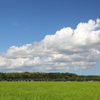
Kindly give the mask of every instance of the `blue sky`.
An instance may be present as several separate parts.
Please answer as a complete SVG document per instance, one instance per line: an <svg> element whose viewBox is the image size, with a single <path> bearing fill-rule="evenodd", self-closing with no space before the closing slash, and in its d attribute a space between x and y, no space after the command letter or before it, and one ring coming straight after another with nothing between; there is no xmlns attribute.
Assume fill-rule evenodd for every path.
<svg viewBox="0 0 100 100"><path fill-rule="evenodd" d="M63 34L63 32L62 31L60 31L61 29L66 30L64 28L70 27L71 29L77 29L77 26L79 23L88 23L89 20L95 21L100 18L99 8L100 9L100 1L99 0L2 0L0 1L0 46L1 65L0 65L0 69L2 72L21 72L21 71L44 71L44 72L57 71L58 72L72 72L77 74L81 74L81 75L90 75L90 74L93 74L93 75L100 75L100 64L97 64L100 63L100 60L94 60L100 58L99 55L98 49L100 49L100 45L98 44L97 47L92 43L88 45L93 45L92 47L87 49L87 52L89 52L91 54L92 51L94 55L94 52L91 50L94 49L98 51L95 51L95 52L98 52L98 58L97 58L97 54L95 53L96 54L96 57L94 58L93 64L91 64L92 67L90 67L90 65L85 65L85 67L84 68L83 67L81 68L81 66L82 65L76 64L77 61L75 59L71 61L75 62L75 64L67 63L65 64L65 59L67 59L68 58L67 55L69 55L70 56L70 54L68 54L68 52L65 54L64 55L66 55L65 59L64 58L62 58L65 49L65 52L71 49L66 49L65 48L62 51L60 47L58 48L57 46L59 45L63 45L58 42L58 44L56 43L57 41L59 41L58 37L54 39L57 39L56 42L53 40L53 42L51 40L50 41L46 41L52 38L50 38L50 35L54 35L54 37L56 37L56 32L59 31L59 34ZM41 45L48 45L47 49L50 48L51 51L48 51L51 55L46 54L44 56L42 51L38 51L40 49L42 50L41 48ZM31 48L31 50L37 51L36 56L35 53L33 51L31 51L31 53L28 51L30 47ZM38 62L44 61L44 63L42 64L40 63L40 65L38 64L35 61L35 60ZM62 54L62 55L53 55L54 52L53 49L56 51L56 54ZM47 42L49 43L51 41L53 43L56 45L46 44ZM48 60L49 66L48 65L47 62L44 60L49 59L49 58L52 59L50 61ZM21 63L22 65L19 65L18 66L13 64L14 63L17 62L18 64ZM76 69L72 70L70 66L74 66ZM75 52L71 54L73 58L76 53ZM59 64L57 59L64 59L64 61L63 60L60 60L60 63ZM66 45L69 45L69 44L67 44L69 42L66 40ZM95 39L100 38L100 37L94 37ZM22 56L21 52L25 52L23 53L24 56ZM91 37L91 41L93 41L93 37ZM34 42L38 42L35 45ZM73 45L73 43L70 43L70 45ZM30 46L27 46L27 44L30 44ZM53 47L57 47L56 50ZM31 63L28 67L28 63ZM46 36L49 35L47 39ZM80 56L78 51L78 56ZM82 62L82 60L79 60L80 62ZM50 65L54 67L51 68ZM99 40L96 42L99 43ZM84 57L81 55L81 58ZM42 40L46 42L42 42ZM30 59L34 59L30 61ZM86 68L86 66L88 66L88 68ZM87 58L89 55L86 56ZM71 47L74 50L74 48ZM24 50L27 50L27 51L24 51ZM30 54L33 56L30 56ZM19 55L19 56L16 56L16 55ZM69 59L72 59L72 58L69 58ZM69 62L69 61L66 61L66 62ZM86 62L84 61L85 64L87 61ZM35 64L32 63L35 62ZM46 67L43 67L43 66L46 66ZM99 32L98 34L100 34ZM37 47L38 49L36 49ZM91 52L89 52L90 50ZM39 55L39 53L41 54ZM60 56L61 58L59 58ZM22 62L20 62L22 60ZM66 68L66 66L68 67ZM29 70L30 68L31 70ZM43 70L41 70L42 68ZM90 62L93 60L93 59ZM42 65L42 66L39 66ZM66 33L67 34L67 32ZM26 63L27 62L27 64Z"/></svg>

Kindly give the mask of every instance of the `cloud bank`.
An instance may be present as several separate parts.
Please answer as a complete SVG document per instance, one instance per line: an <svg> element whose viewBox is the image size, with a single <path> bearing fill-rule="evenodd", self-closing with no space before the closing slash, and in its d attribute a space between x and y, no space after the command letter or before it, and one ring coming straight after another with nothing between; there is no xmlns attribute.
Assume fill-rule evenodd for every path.
<svg viewBox="0 0 100 100"><path fill-rule="evenodd" d="M99 61L100 63L100 19L96 19L96 21L92 20L90 20L86 23L82 23L82 22L77 25L76 29L72 29L71 27L66 27L56 32L55 34L51 35L46 35L43 40L42 40L39 42L35 42L32 44L27 44L20 47L15 46L11 46L7 51L8 52L2 53L0 55L0 71L12 72L21 71L63 71L76 70L81 69L85 69L85 70L93 68Z"/></svg>

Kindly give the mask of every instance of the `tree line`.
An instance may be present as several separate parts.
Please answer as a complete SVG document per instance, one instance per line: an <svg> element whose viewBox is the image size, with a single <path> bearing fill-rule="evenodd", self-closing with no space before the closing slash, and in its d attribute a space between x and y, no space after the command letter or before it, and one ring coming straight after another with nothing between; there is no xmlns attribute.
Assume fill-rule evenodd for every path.
<svg viewBox="0 0 100 100"><path fill-rule="evenodd" d="M48 73L34 72L28 73L30 72L16 73L2 73L1 71L0 76L0 81L100 81L100 76L89 75L85 76L87 75L79 75L72 73Z"/></svg>

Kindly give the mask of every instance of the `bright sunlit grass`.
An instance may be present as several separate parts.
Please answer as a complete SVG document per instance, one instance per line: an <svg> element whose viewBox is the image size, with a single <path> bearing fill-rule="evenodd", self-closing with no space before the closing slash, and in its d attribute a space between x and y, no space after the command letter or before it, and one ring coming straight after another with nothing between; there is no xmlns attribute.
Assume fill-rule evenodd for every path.
<svg viewBox="0 0 100 100"><path fill-rule="evenodd" d="M0 82L0 100L100 100L100 83L98 82Z"/></svg>

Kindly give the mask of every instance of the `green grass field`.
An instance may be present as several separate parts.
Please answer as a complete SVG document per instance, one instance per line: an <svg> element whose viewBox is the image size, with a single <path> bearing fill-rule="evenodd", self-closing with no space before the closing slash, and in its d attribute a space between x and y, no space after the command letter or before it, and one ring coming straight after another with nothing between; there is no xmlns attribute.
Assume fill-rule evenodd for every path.
<svg viewBox="0 0 100 100"><path fill-rule="evenodd" d="M100 100L100 82L0 82L0 100Z"/></svg>

